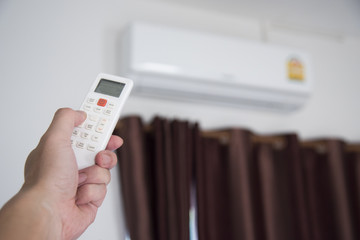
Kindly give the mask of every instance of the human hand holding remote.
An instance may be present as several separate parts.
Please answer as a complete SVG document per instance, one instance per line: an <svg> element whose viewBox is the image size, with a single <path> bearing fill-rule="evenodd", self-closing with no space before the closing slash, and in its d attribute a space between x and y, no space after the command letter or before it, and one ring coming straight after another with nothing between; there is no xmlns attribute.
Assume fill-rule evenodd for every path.
<svg viewBox="0 0 360 240"><path fill-rule="evenodd" d="M69 109L59 109L56 113L50 126L41 139L38 145L29 155L25 166L25 181L21 190L0 210L0 239L77 239L94 220L98 209L104 200L106 193L106 186L110 180L110 169L116 165L117 161L116 155L113 151L122 145L122 138L113 135L108 144L107 149L98 153L95 159L96 165L78 171L76 160L70 141L74 127L82 123L86 117L86 113Z"/></svg>

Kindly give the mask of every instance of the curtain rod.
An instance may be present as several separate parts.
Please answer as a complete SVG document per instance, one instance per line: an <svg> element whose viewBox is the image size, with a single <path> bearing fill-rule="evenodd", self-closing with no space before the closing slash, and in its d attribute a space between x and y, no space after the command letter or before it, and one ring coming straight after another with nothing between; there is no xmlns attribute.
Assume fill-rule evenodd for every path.
<svg viewBox="0 0 360 240"><path fill-rule="evenodd" d="M287 144L285 137L281 136L274 136L268 135L270 136L263 135L263 136L252 134L251 133L250 138L251 142L258 144L270 144L276 149L283 149ZM210 131L200 131L201 136L205 138L212 138L217 139L223 144L228 144L230 140L231 134L231 130L212 130ZM311 148L315 150L320 153L326 153L328 146L328 140L312 140L308 141L300 141L300 145L305 148ZM345 144L344 148L346 152L353 153L360 153L360 144ZM144 124L143 128L145 132L149 133L153 131L153 127L148 124ZM116 128L118 129L124 126L120 120Z"/></svg>
<svg viewBox="0 0 360 240"><path fill-rule="evenodd" d="M260 135L251 134L250 136L250 140L254 143L261 143L270 144L274 146L274 147L278 149L282 148L286 146L286 142L284 138L280 136L258 136ZM219 131L203 131L201 132L201 136L207 138L214 138L219 139L221 143L226 144L230 141L231 134L231 130L223 130Z"/></svg>
<svg viewBox="0 0 360 240"><path fill-rule="evenodd" d="M263 144L269 144L273 145L276 149L280 149L284 148L287 144L285 137L279 136L261 136L253 134L250 136L250 140L254 143ZM231 130L221 130L219 131L202 131L201 134L203 137L210 138L214 138L218 139L221 143L226 144L229 142L231 135ZM321 153L326 152L328 147L328 140L316 140L314 141L300 141L300 145L305 148L312 148ZM360 144L345 144L344 148L346 152L360 153Z"/></svg>

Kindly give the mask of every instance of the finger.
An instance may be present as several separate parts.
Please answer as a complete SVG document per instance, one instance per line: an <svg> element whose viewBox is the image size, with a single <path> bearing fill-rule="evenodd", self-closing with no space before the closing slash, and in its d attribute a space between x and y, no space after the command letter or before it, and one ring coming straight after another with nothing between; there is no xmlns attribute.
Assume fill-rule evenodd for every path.
<svg viewBox="0 0 360 240"><path fill-rule="evenodd" d="M105 184L105 185L109 184L109 183L111 179L111 175L109 170L96 165L92 166L82 170L80 170L79 175L79 186L86 184Z"/></svg>
<svg viewBox="0 0 360 240"><path fill-rule="evenodd" d="M123 139L118 136L114 135L112 135L110 139L106 148L108 150L109 150L113 151L120 147L123 143Z"/></svg>
<svg viewBox="0 0 360 240"><path fill-rule="evenodd" d="M86 113L82 111L75 111L69 108L62 108L58 110L57 110L49 127L45 134L45 135L50 136L54 136L67 139L68 140L72 134L74 127L77 126L83 122L86 118Z"/></svg>
<svg viewBox="0 0 360 240"><path fill-rule="evenodd" d="M77 191L77 194L76 203L78 206L81 205L89 204L90 203L96 206L96 207L100 207L106 195L107 189L105 184L86 184L84 185L79 187Z"/></svg>
<svg viewBox="0 0 360 240"><path fill-rule="evenodd" d="M98 153L95 158L95 163L99 166L106 169L111 169L116 165L117 161L117 155L113 152L109 150L105 150Z"/></svg>

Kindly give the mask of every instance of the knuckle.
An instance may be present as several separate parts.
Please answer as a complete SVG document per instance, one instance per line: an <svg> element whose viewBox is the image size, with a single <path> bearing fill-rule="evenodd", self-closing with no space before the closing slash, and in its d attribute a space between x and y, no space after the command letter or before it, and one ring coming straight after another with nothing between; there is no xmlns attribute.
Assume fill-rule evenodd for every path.
<svg viewBox="0 0 360 240"><path fill-rule="evenodd" d="M109 183L111 179L111 175L109 171L105 169L99 169L101 170L101 174L98 174L99 177L98 182L100 183L109 184Z"/></svg>
<svg viewBox="0 0 360 240"><path fill-rule="evenodd" d="M101 198L105 196L107 192L107 188L105 184L100 184L99 191Z"/></svg>
<svg viewBox="0 0 360 240"><path fill-rule="evenodd" d="M109 171L107 171L105 184L108 185L110 183L111 179L111 175Z"/></svg>
<svg viewBox="0 0 360 240"><path fill-rule="evenodd" d="M110 182L111 178L111 175L109 170L101 167L99 166L97 166L93 168L93 170L92 174L93 178L92 182L98 184L106 184L106 185Z"/></svg>
<svg viewBox="0 0 360 240"><path fill-rule="evenodd" d="M110 151L109 152L109 156L110 154L111 161L109 165L111 165L108 167L113 167L117 162L117 156L114 152Z"/></svg>

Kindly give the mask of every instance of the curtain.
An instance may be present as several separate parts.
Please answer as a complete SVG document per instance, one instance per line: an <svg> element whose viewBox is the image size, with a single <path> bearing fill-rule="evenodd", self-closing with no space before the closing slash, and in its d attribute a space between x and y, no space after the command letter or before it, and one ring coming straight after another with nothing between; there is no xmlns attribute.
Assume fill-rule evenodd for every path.
<svg viewBox="0 0 360 240"><path fill-rule="evenodd" d="M267 136L259 135L249 130L236 128L210 131L203 131L198 124L187 121L157 117L146 125L139 116L132 116L120 120L114 132L124 139L124 144L118 151L120 173L127 227L132 240L186 240L190 238L189 213L191 206L191 198L197 199L192 204L196 211L197 239L204 240L280 240L284 239L312 240L332 239L351 240L360 239L360 145L350 144L340 140L328 139L302 142L296 134L282 134Z"/></svg>

